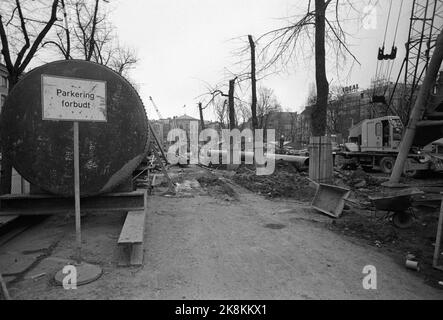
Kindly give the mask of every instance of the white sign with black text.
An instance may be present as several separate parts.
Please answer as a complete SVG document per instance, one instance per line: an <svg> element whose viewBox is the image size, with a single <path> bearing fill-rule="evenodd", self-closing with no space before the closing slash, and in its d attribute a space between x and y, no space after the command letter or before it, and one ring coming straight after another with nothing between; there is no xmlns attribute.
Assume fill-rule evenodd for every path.
<svg viewBox="0 0 443 320"><path fill-rule="evenodd" d="M42 75L42 116L44 120L86 121L107 122L106 101L106 82L104 81L71 78L46 75Z"/></svg>

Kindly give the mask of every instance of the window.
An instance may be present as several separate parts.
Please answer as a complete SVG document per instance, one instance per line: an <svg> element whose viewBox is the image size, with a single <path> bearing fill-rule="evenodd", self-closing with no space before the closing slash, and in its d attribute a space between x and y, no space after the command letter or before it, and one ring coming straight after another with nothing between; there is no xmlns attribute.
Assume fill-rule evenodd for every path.
<svg viewBox="0 0 443 320"><path fill-rule="evenodd" d="M375 128L375 132L376 136L381 136L382 134L382 125L379 121L377 124L376 122Z"/></svg>
<svg viewBox="0 0 443 320"><path fill-rule="evenodd" d="M1 76L1 81L0 85L3 87L7 88L7 86L8 80L7 82L7 77L3 76Z"/></svg>
<svg viewBox="0 0 443 320"><path fill-rule="evenodd" d="M5 95L1 95L0 106L0 113L1 111L2 110L6 100L6 96Z"/></svg>

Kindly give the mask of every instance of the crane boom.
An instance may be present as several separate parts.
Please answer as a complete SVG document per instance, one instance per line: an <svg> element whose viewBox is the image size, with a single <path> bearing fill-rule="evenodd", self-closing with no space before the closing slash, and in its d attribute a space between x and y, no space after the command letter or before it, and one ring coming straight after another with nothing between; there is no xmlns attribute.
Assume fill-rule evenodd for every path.
<svg viewBox="0 0 443 320"><path fill-rule="evenodd" d="M163 118L160 112L159 111L159 110L152 97L150 95L149 98L156 111L156 112L159 117L159 119L162 119Z"/></svg>

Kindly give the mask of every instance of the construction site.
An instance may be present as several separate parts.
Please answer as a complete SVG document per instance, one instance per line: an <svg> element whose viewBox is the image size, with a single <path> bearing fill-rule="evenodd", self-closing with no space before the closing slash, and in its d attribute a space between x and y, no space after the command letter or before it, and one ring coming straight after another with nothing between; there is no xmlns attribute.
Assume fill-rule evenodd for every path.
<svg viewBox="0 0 443 320"><path fill-rule="evenodd" d="M1 153L0 198L0 300L261 300L352 300L356 299L443 300L443 0L418 0L386 2L378 38L381 46L369 58L376 64L372 84L363 90L356 85L333 87L326 81L325 54L318 42L322 15L328 17L328 1L309 1L305 24L315 18L316 87L301 111L288 111L270 100L273 91L255 87L263 69L259 65L275 39L286 39L278 27L273 39L260 51L260 43L270 32L255 38L247 36L247 72L231 75L221 85L207 86L194 102L196 118L187 115L163 117L172 113L156 94L146 95L124 70L129 58L120 65L106 64L97 44L101 38L99 1L47 1L51 26L36 39L50 39L35 46L55 45L49 30L54 22L64 59L48 58L44 63L16 68L26 61L30 40L18 53L14 65L9 22L19 21L27 39L26 24L36 20L23 18L36 10L17 0L0 9L0 32L3 60L0 64L2 106L0 120ZM69 34L71 9L87 44L75 47L75 31ZM92 16L87 24L79 18L82 8ZM271 62L283 55L281 43ZM85 59L75 57L75 50L86 53ZM326 19L326 25L335 30L334 21ZM245 90L250 102L238 95ZM322 86L322 69L326 84Z"/></svg>

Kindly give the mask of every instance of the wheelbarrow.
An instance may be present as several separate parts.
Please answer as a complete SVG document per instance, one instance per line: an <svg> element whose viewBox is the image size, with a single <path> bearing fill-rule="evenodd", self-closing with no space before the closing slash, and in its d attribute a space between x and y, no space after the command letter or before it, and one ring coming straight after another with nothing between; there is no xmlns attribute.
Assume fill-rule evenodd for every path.
<svg viewBox="0 0 443 320"><path fill-rule="evenodd" d="M416 195L422 194L425 192L414 188L409 189L397 190L396 191L381 195L373 195L368 197L375 209L375 215L377 215L377 211L387 211L385 218L390 219L395 226L402 229L407 228L411 226L413 222L414 213L412 209L412 197Z"/></svg>

